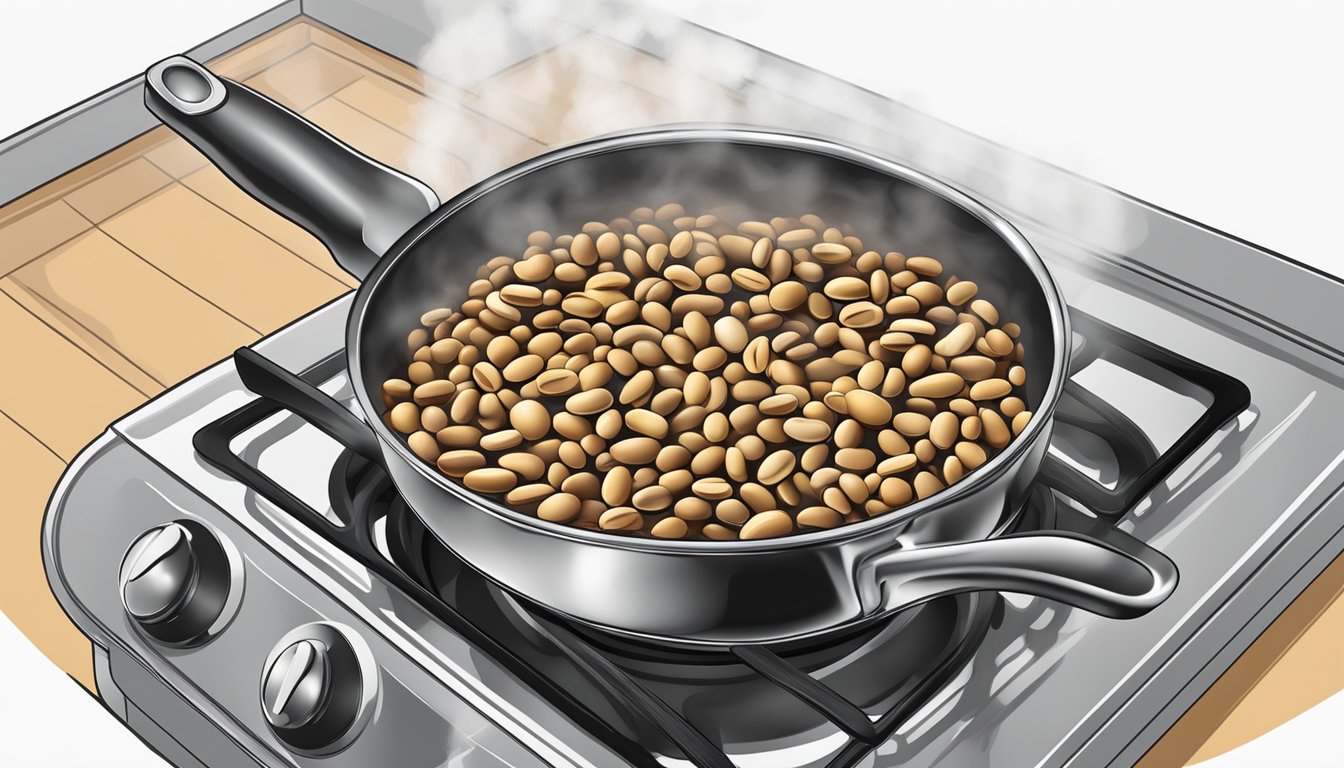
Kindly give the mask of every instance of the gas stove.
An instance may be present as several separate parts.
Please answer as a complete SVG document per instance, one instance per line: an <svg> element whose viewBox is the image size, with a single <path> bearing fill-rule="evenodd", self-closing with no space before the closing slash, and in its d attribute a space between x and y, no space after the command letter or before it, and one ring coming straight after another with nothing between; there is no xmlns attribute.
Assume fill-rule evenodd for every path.
<svg viewBox="0 0 1344 768"><path fill-rule="evenodd" d="M503 591L467 567L420 526L385 476L298 417L246 390L228 359L189 379L114 424L69 466L50 502L42 540L49 583L70 617L93 642L98 690L110 711L179 766L553 765L558 766L1123 766L1132 764L1344 547L1344 430L1344 332L1316 317L1344 301L1344 285L1271 254L1055 169L1045 167L895 104L852 113L877 116L888 134L789 100L815 74L776 60L735 91L797 123L778 128L817 129L949 180L1005 213L1047 261L1068 300L1074 333L1074 369L1058 413L1049 459L1028 504L1000 523L1004 531L1049 528L1081 531L1124 548L1139 542L1164 552L1180 569L1180 582L1167 602L1139 619L1118 622L1026 595L973 594L934 600L873 626L798 647L739 647L716 653L672 650L605 636ZM347 295L255 344L261 355L355 408L342 364ZM1117 211L1122 230L1077 212ZM835 103L863 105L878 97L851 90Z"/></svg>
<svg viewBox="0 0 1344 768"><path fill-rule="evenodd" d="M1147 544L1166 553L1180 568L1180 584L1167 602L1143 618L1118 622L1024 595L977 594L935 600L873 627L805 647L743 647L720 653L674 651L604 636L504 592L464 565L420 526L382 474L297 417L247 392L230 360L208 369L117 422L74 461L53 495L44 530L44 553L52 590L94 644L99 694L118 717L178 765L667 765L736 766L1129 765L1344 545L1344 506L1337 502L1344 460L1344 387L1339 360L1290 340L1260 318L1192 299L1187 286L1107 260L1019 219L1069 297L1076 359L1045 472L1027 507L1002 523L1005 529L1052 527ZM256 351L353 406L341 350L348 295L255 344ZM1216 247L1217 237L1187 223L1184 234Z"/></svg>

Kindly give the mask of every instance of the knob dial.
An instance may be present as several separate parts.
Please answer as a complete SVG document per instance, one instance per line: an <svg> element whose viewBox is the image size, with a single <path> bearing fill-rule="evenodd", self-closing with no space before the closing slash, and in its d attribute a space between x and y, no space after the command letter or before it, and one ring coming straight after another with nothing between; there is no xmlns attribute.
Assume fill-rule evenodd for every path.
<svg viewBox="0 0 1344 768"><path fill-rule="evenodd" d="M218 537L203 524L190 520L181 520L160 525L145 532L132 543L122 561L119 582L124 610L142 631L165 645L188 646L207 640L226 622L231 608L236 605L237 585L241 572Z"/></svg>
<svg viewBox="0 0 1344 768"><path fill-rule="evenodd" d="M262 711L273 732L292 750L315 755L329 754L348 746L361 730L369 715L377 684L376 668L364 642L348 630L333 624L319 622L298 627L282 638L269 655L263 670L260 688Z"/></svg>

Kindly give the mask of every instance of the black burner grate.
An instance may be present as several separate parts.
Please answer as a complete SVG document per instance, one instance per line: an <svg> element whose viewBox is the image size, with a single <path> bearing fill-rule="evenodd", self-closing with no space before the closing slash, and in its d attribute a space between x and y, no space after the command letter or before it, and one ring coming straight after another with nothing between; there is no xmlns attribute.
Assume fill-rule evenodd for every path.
<svg viewBox="0 0 1344 768"><path fill-rule="evenodd" d="M436 593L437 583L428 566L430 550L445 551L396 493L383 469L349 452L342 455L331 475L330 495L342 522L336 524L234 453L229 444L237 436L283 408L263 397L213 422L195 435L194 446L204 459L264 497L415 600L439 620L494 657L579 724L636 766L660 765L650 750L606 721L561 684ZM1057 459L1048 459L1040 476L1049 486L1109 517L1129 509L1226 420L1246 407L1250 394L1241 383L1078 312L1071 313L1075 330L1085 341L1075 356L1074 372L1113 349L1135 355L1209 394L1212 405L1165 451L1159 453L1127 416L1072 382L1066 388L1075 405L1058 413L1059 420L1101 435L1111 448L1125 480L1109 489ZM972 599L953 640L877 719L792 662L789 655L765 646L743 646L730 649L737 661L821 715L851 738L831 759L827 768L849 768L864 759L965 666L989 627L998 601ZM585 630L532 604L526 604L534 628L626 710L637 714L660 732L692 764L706 768L734 768L725 751L589 640ZM278 385L317 385L342 373L344 354L338 352L298 376L277 370ZM378 548L374 525L382 521L386 547Z"/></svg>

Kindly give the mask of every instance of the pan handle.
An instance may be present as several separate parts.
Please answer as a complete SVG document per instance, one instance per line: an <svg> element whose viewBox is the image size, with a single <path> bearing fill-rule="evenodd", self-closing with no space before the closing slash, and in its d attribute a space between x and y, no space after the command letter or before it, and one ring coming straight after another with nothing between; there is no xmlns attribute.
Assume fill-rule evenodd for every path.
<svg viewBox="0 0 1344 768"><path fill-rule="evenodd" d="M875 557L871 563L877 589L872 608L895 609L951 594L978 591L1003 591L1024 593L1049 598L1111 618L1136 618L1159 606L1173 591L1180 576L1174 563L1162 553L1127 535L1123 544L1108 540L1124 535L1117 532L1104 541L1068 531L1015 534L983 540L894 550ZM859 583L875 583L863 578Z"/></svg>
<svg viewBox="0 0 1344 768"><path fill-rule="evenodd" d="M208 157L227 176L261 202L305 228L323 242L343 269L361 280L399 237L440 205L435 193L425 184L361 154L293 112L238 82L217 77L202 65L184 56L174 56L154 64L145 74L145 102L149 110Z"/></svg>

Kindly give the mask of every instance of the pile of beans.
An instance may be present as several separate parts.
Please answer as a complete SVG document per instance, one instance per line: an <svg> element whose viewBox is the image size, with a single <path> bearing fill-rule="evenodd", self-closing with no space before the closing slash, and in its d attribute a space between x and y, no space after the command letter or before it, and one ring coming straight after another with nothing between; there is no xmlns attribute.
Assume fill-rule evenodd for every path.
<svg viewBox="0 0 1344 768"><path fill-rule="evenodd" d="M960 481L1005 447L1032 417L1019 391L1026 379L1018 326L1002 318L971 280L948 275L937 258L878 252L813 214L728 225L713 215L689 216L679 204L669 204L604 223L589 222L574 236L532 232L520 257L498 256L482 266L459 308L430 309L408 337L410 360L403 375L382 384L388 425L404 435L413 453L472 490L549 521L615 533L672 539L749 540L833 527L890 512Z"/></svg>

